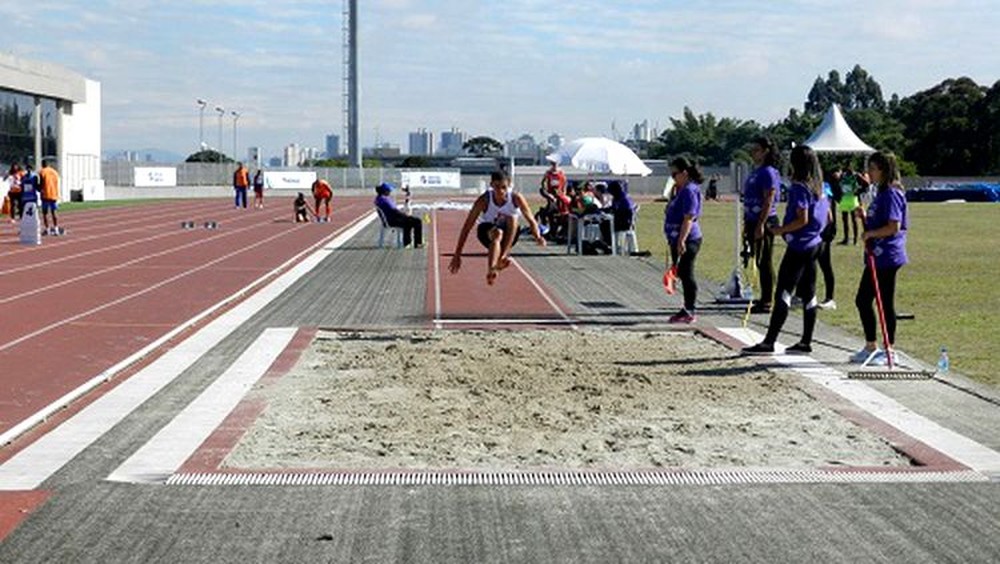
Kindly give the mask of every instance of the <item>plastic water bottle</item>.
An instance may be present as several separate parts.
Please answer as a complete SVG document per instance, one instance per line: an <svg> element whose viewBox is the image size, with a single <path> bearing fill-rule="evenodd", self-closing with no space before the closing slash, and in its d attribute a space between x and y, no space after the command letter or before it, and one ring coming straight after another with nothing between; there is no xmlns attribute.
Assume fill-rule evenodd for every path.
<svg viewBox="0 0 1000 564"><path fill-rule="evenodd" d="M939 373L947 373L950 368L950 361L946 347L941 347L941 350L937 365L937 369Z"/></svg>

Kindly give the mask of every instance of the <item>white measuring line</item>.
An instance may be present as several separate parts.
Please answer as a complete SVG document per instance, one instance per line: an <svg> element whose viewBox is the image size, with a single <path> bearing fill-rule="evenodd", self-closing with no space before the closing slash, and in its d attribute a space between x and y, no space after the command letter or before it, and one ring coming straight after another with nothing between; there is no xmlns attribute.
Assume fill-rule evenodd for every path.
<svg viewBox="0 0 1000 564"><path fill-rule="evenodd" d="M270 328L265 330L235 362L176 417L109 476L108 480L138 483L161 483L166 481L198 448L224 420L288 345L296 333L297 328Z"/></svg>
<svg viewBox="0 0 1000 564"><path fill-rule="evenodd" d="M118 386L30 445L0 466L0 490L28 490L36 488L68 462L143 403L185 371L207 352L314 268L334 250L343 245L376 218L374 212L359 220L323 247L307 257L263 288L127 379Z"/></svg>
<svg viewBox="0 0 1000 564"><path fill-rule="evenodd" d="M435 303L434 316L435 320L434 324L436 329L441 329L441 280L440 257L438 241L438 233L439 235L437 216L437 210L432 211L433 236L432 251L434 254L434 297Z"/></svg>
<svg viewBox="0 0 1000 564"><path fill-rule="evenodd" d="M832 391L853 403L863 410L886 423L976 471L992 474L1000 474L1000 453L934 422L910 410L895 400L859 381L849 379L842 373L807 356L774 354L773 359L794 370L810 380ZM722 332L746 344L758 343L764 338L761 334L752 330L740 328L719 328ZM776 351L785 349L776 344Z"/></svg>

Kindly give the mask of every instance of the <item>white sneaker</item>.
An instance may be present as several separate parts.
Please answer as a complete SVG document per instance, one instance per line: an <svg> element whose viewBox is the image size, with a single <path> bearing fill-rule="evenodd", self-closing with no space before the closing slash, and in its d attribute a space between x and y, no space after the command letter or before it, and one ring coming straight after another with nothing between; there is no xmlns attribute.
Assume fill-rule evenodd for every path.
<svg viewBox="0 0 1000 564"><path fill-rule="evenodd" d="M873 353L877 356L880 354L885 355L881 349L876 349L876 351L870 351L864 348L861 349L849 357L849 362L855 364L863 364Z"/></svg>
<svg viewBox="0 0 1000 564"><path fill-rule="evenodd" d="M822 310L837 310L837 305L835 300L831 299L826 301L820 302L817 307Z"/></svg>

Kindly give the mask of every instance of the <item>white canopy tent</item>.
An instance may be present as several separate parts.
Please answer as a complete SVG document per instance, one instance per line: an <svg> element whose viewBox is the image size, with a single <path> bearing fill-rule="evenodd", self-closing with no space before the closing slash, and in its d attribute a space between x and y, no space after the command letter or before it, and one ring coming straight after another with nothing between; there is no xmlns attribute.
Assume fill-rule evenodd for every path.
<svg viewBox="0 0 1000 564"><path fill-rule="evenodd" d="M821 123L813 133L803 144L807 145L817 152L834 153L872 153L876 151L860 139L847 123L842 114L838 104L832 104L825 115Z"/></svg>

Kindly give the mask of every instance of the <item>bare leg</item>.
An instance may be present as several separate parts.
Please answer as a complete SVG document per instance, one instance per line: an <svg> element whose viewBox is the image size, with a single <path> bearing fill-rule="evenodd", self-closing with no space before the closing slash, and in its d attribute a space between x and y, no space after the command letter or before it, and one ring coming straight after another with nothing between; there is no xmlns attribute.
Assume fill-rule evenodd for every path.
<svg viewBox="0 0 1000 564"><path fill-rule="evenodd" d="M509 257L513 242L517 232L517 223L515 218L511 217L506 219L504 227L502 232L501 249L500 255L497 262L497 269L502 270L506 268L510 265L510 261Z"/></svg>
<svg viewBox="0 0 1000 564"><path fill-rule="evenodd" d="M500 256L501 246L501 239L503 238L504 232L498 228L494 228L489 231L490 245L488 251L488 264L487 281L488 285L493 285L496 279L499 268L498 264Z"/></svg>

